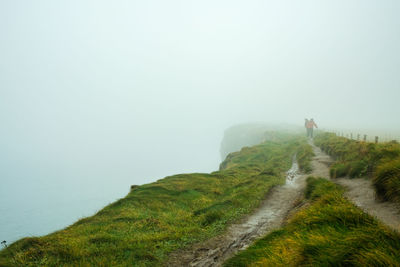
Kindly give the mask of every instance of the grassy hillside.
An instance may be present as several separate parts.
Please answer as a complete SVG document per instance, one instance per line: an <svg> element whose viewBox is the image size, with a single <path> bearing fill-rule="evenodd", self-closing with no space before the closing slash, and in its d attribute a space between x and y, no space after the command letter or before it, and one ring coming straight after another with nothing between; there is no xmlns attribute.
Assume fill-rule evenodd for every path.
<svg viewBox="0 0 400 267"><path fill-rule="evenodd" d="M388 229L344 198L342 189L333 183L324 179L309 177L307 181L307 187L305 196L308 203L303 209L291 218L286 226L274 232L259 240L253 245L226 262L224 266L352 266L400 266L400 235Z"/></svg>
<svg viewBox="0 0 400 267"><path fill-rule="evenodd" d="M324 133L319 135L315 139L315 144L330 155L336 159L335 164L331 167L330 172L332 178L347 176L352 178L366 176L372 177L375 188L378 196L385 200L391 200L400 203L400 144L393 142L375 144L375 143L362 142L348 139L343 137L339 137L331 133Z"/></svg>
<svg viewBox="0 0 400 267"><path fill-rule="evenodd" d="M230 154L221 165L221 170L210 174L198 173L170 176L153 183L136 187L125 197L111 204L100 211L94 216L82 219L67 228L43 237L33 237L21 239L0 252L0 266L158 266L164 262L170 252L196 242L201 241L221 233L229 223L252 211L260 202L268 191L274 186L284 182L284 172L289 169L293 154L299 151L306 166L311 155L303 138L282 136L279 141L269 142Z"/></svg>

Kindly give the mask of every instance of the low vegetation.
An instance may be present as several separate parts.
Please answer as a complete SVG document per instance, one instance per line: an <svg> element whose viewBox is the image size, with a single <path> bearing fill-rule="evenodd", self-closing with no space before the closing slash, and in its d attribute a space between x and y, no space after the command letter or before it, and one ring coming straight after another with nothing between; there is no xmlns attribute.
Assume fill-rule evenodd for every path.
<svg viewBox="0 0 400 267"><path fill-rule="evenodd" d="M400 203L400 158L383 163L378 166L374 175L374 180L373 180L377 193L382 199L387 200L391 200Z"/></svg>
<svg viewBox="0 0 400 267"><path fill-rule="evenodd" d="M311 146L305 143L302 143L299 148L298 151L297 155L297 159L299 166L300 170L301 170L305 173L310 173L312 170L311 164L311 160L310 159L315 155Z"/></svg>
<svg viewBox="0 0 400 267"><path fill-rule="evenodd" d="M339 137L331 133L321 133L315 139L315 144L320 147L324 151L336 159L336 162L331 166L330 171L331 178L349 176L350 178L359 177L369 177L373 179L373 184L379 197L384 200L390 200L400 203L400 144L396 142L389 142L377 144L347 139L343 137Z"/></svg>
<svg viewBox="0 0 400 267"><path fill-rule="evenodd" d="M398 266L400 261L400 235L390 230L355 206L343 197L343 190L333 183L325 179L309 177L307 181L307 186L305 195L307 205L289 220L286 226L269 234L244 251L227 261L224 266L352 266Z"/></svg>
<svg viewBox="0 0 400 267"><path fill-rule="evenodd" d="M257 146L244 148L239 152L231 153L221 165L220 171L209 174L199 173L174 175L146 185L133 187L131 192L125 197L109 205L91 217L84 218L67 228L43 237L32 237L21 239L0 252L0 266L158 266L163 264L170 252L209 238L221 233L230 223L248 213L258 206L265 195L274 186L284 183L285 170L289 170L294 153L299 153L303 168L307 168L311 155L304 139L291 136L281 136L278 140L267 142Z"/></svg>

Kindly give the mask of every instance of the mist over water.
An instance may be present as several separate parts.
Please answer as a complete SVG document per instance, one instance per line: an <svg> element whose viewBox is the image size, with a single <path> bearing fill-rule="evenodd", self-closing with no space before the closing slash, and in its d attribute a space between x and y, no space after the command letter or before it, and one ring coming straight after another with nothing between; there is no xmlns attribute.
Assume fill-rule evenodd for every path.
<svg viewBox="0 0 400 267"><path fill-rule="evenodd" d="M239 123L250 122L286 123L302 127L304 118L314 118L321 129L372 129L395 137L399 131L400 67L399 2L395 1L251 1L112 1L19 1L5 0L0 2L0 239L11 241L23 236L44 234L64 227L81 217L90 215L104 206L128 193L130 185L148 183L172 174L190 172L209 172L217 169L220 162L220 145L226 128Z"/></svg>

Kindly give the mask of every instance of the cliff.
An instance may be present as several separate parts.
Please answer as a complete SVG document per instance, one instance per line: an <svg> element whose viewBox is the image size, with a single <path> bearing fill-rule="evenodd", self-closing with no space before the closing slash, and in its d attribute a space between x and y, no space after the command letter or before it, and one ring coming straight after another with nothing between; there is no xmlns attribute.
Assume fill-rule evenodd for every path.
<svg viewBox="0 0 400 267"><path fill-rule="evenodd" d="M275 140L277 135L288 134L295 134L302 133L303 128L298 126L286 124L278 124L256 123L247 123L245 124L241 124L235 125L229 128L224 132L224 136L221 144L220 151L221 159L224 160L229 153L235 152L246 146L253 146L259 144L264 141L269 140Z"/></svg>
<svg viewBox="0 0 400 267"><path fill-rule="evenodd" d="M134 187L127 196L107 206L91 217L84 218L64 229L42 237L29 237L21 239L0 252L0 266L161 266L168 258L169 253L215 236L223 232L227 226L254 210L273 186L284 183L286 170L290 167L293 154L305 145L304 141L295 136L282 135L275 141L243 149L230 155L224 162L221 170L210 174L204 173L182 174L167 177L151 184Z"/></svg>

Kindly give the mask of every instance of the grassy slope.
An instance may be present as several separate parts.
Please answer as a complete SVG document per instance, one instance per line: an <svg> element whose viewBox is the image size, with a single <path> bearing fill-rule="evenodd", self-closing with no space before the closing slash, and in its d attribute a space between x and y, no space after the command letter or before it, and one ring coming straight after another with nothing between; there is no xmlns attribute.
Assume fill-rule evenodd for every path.
<svg viewBox="0 0 400 267"><path fill-rule="evenodd" d="M285 227L273 232L260 240L246 250L240 253L225 263L225 266L347 266L400 266L400 235L391 231L379 223L375 219L363 212L343 197L341 188L326 179L309 177L307 183L306 198L311 204L293 216Z"/></svg>
<svg viewBox="0 0 400 267"><path fill-rule="evenodd" d="M315 143L325 151L336 159L336 163L332 166L330 170L332 178L345 176L347 175L350 177L372 176L374 185L377 193L382 199L396 201L400 204L400 144L393 142L376 144L372 143L361 142L337 136L331 133L324 133L319 135L315 139Z"/></svg>
<svg viewBox="0 0 400 267"><path fill-rule="evenodd" d="M260 202L271 187L284 182L284 172L290 167L293 154L297 151L307 156L307 146L303 140L291 137L282 137L280 141L269 142L230 154L221 165L221 170L210 174L199 173L170 176L156 182L135 188L127 196L104 208L94 216L82 219L67 228L43 237L23 238L0 252L0 266L12 266L16 264L26 266L158 266L166 260L168 253L192 243L204 240L222 232L229 223L252 211Z"/></svg>
<svg viewBox="0 0 400 267"><path fill-rule="evenodd" d="M315 155L311 146L307 144L302 144L298 150L297 157L296 159L299 165L300 170L304 172L305 173L309 173L312 171L311 162L311 158Z"/></svg>

